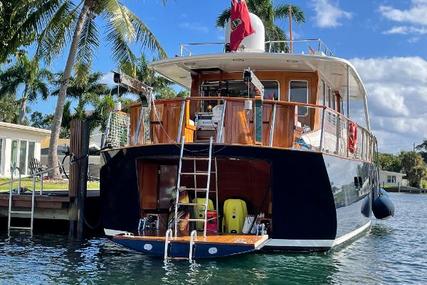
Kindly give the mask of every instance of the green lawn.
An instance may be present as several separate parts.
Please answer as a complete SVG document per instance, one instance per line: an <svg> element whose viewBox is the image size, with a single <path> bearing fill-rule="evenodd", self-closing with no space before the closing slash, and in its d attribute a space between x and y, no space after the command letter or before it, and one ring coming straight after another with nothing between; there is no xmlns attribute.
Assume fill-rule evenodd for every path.
<svg viewBox="0 0 427 285"><path fill-rule="evenodd" d="M43 189L47 191L60 190L64 190L62 191L68 190L68 182L67 180L61 181L46 181L45 179L44 183L44 187ZM9 183L9 179L0 178L0 191L8 191L10 187ZM24 188L32 188L32 180L29 178L24 178L21 186ZM99 190L99 182L88 182L87 184L88 190ZM36 184L36 189L39 190L40 188L40 184L39 180ZM15 188L19 185L16 181L14 184L14 188Z"/></svg>

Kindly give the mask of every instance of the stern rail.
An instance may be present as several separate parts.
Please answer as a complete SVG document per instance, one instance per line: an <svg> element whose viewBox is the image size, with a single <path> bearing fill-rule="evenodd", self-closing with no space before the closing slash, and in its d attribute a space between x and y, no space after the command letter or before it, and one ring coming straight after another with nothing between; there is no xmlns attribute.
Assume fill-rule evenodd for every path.
<svg viewBox="0 0 427 285"><path fill-rule="evenodd" d="M371 162L373 158L374 147L376 140L370 131L363 127L357 125L356 135L350 133L353 121L342 114L324 105L271 100L262 100L262 111L255 109L245 109L246 101L252 101L252 106L255 106L255 99L231 97L190 97L168 100L157 100L153 102L149 112L148 121L143 124L137 124L142 128L138 132L147 134L147 138L139 140L130 145L175 144L180 144L183 136L187 143L207 142L203 137L213 137L215 142L219 144L238 145L251 145L261 147L268 147L292 149L325 153L351 159L356 159ZM212 113L201 112L210 104L215 105L222 105L222 111L215 122ZM134 104L131 108L131 117L139 117L141 106ZM308 109L309 122L297 114L300 108ZM207 115L209 119L197 120L198 114ZM136 133L135 125L131 125L131 133ZM254 121L262 119L262 124L257 126ZM356 138L354 149L349 144ZM256 141L256 137L261 137L261 141Z"/></svg>

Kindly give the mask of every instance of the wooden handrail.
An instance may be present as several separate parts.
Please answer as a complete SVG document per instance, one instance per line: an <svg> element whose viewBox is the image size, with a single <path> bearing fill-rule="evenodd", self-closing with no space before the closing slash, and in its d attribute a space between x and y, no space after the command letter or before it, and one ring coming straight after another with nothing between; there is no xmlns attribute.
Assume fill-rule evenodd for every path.
<svg viewBox="0 0 427 285"><path fill-rule="evenodd" d="M256 101L256 98L228 97L219 96L211 97L205 97L199 96L197 97L178 98L170 99L164 99L156 100L151 103L157 106L164 105L165 109L170 104L185 106L186 112L188 113L183 114L181 109L180 118L184 115L181 125L178 123L183 128L177 130L180 135L189 132L189 136L191 136L191 131L196 131L195 127L187 124L188 120L190 104L191 102L214 101L218 101L224 104L235 102L242 103L248 100L252 101ZM334 121L341 121L340 125L345 128L346 122L352 121L348 117L332 109L325 105L320 105L316 104L295 102L281 101L267 99L261 102L266 106L282 106L291 109L297 107L318 110L321 112L322 120L321 132L322 132L320 148L323 148L323 134L328 131L324 128L331 128L331 124L330 119L327 120L325 125L324 117L329 118L325 116L327 112L335 117ZM359 125L358 127L361 138L369 138L369 143L370 145L375 138L369 130ZM271 138L274 138L274 127L273 131L270 130L270 143L267 145L274 146L273 140ZM150 124L162 124L161 120L153 119ZM361 153L362 159L365 159L367 154L369 157L369 149L368 154ZM137 105L132 106L137 108ZM345 123L342 126L341 123Z"/></svg>
<svg viewBox="0 0 427 285"><path fill-rule="evenodd" d="M175 103L185 101L214 101L216 100L221 101L226 101L243 102L247 100L255 101L255 98L230 97L219 96L211 97L203 97L202 96L198 97L176 98L170 99L163 99L155 100L154 103L164 104L167 103ZM263 100L263 103L266 104L285 106L292 106L313 108L325 110L342 118L348 121L352 121L351 119L333 109L324 105L320 105L308 103L292 102L287 101L271 100ZM372 134L364 127L357 125L367 133ZM138 106L136 105L131 105L131 107ZM142 103L136 103L140 105Z"/></svg>

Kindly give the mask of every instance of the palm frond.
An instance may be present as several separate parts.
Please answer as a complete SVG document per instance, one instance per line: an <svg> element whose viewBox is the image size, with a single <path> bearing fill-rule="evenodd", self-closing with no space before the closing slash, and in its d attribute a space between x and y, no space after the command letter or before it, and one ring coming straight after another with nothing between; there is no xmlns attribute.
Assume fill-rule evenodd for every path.
<svg viewBox="0 0 427 285"><path fill-rule="evenodd" d="M47 80L49 83L53 82L54 78L54 74L49 70L44 68L41 68L38 73L39 78L40 78Z"/></svg>
<svg viewBox="0 0 427 285"><path fill-rule="evenodd" d="M84 25L82 33L80 40L78 44L77 58L76 59L78 63L83 64L87 66L91 66L93 60L93 56L95 51L99 46L99 35L97 27L95 21L95 16L92 11L88 17Z"/></svg>
<svg viewBox="0 0 427 285"><path fill-rule="evenodd" d="M35 40L36 34L40 32L41 27L46 24L52 15L60 5L61 2L70 0L32 0L30 1L14 1L12 13L9 14L6 20L8 24L4 28L8 30L9 37L5 39L6 41L6 48L9 52L13 52L22 45L29 45ZM5 36L2 32L2 37L6 37Z"/></svg>
<svg viewBox="0 0 427 285"><path fill-rule="evenodd" d="M305 17L304 13L298 6L287 4L281 4L283 5L279 5L274 9L275 15L278 19L279 18L283 19L289 17L289 7L291 7L292 15L293 20L297 23L304 23L305 21Z"/></svg>
<svg viewBox="0 0 427 285"><path fill-rule="evenodd" d="M103 4L105 8L104 12L107 14L107 19L114 28L116 32L120 34L123 39L128 42L133 42L136 38L136 31L134 26L130 17L130 12L128 8L120 3L118 0L103 0Z"/></svg>
<svg viewBox="0 0 427 285"><path fill-rule="evenodd" d="M141 43L143 47L148 47L152 51L156 52L160 58L167 58L167 55L165 51L162 47L160 43L152 32L142 20L128 9L127 12L133 26L134 26L136 33L136 42Z"/></svg>
<svg viewBox="0 0 427 285"><path fill-rule="evenodd" d="M21 85L21 81L19 79L13 78L9 78L6 81L0 80L1 87L0 85L0 98L8 94L15 94L17 89Z"/></svg>
<svg viewBox="0 0 427 285"><path fill-rule="evenodd" d="M230 19L230 9L226 9L219 15L216 22L216 26L219 27L225 27L226 22Z"/></svg>
<svg viewBox="0 0 427 285"><path fill-rule="evenodd" d="M90 70L90 66L86 64L79 62L77 62L74 67L75 73L74 81L74 85L80 88L84 88L88 83L89 81Z"/></svg>
<svg viewBox="0 0 427 285"><path fill-rule="evenodd" d="M36 51L35 58L38 59L43 58L47 62L49 62L62 51L66 43L70 41L73 29L75 25L75 21L78 16L78 9L72 3L66 2L59 7L54 15L53 15L48 24L44 29L39 36L37 41L38 45Z"/></svg>
<svg viewBox="0 0 427 285"><path fill-rule="evenodd" d="M38 1L17 1L23 3L21 8L27 10L29 15L23 23L18 28L24 31L31 31L33 30L40 34L42 28L49 20L53 16L55 12L61 5L64 1L69 2L68 0L42 0Z"/></svg>
<svg viewBox="0 0 427 285"><path fill-rule="evenodd" d="M110 42L112 46L112 51L114 59L118 62L134 62L136 58L136 57L129 46L127 42L123 37L123 36L120 32L116 30L114 26L110 24L107 24L107 38L108 42Z"/></svg>
<svg viewBox="0 0 427 285"><path fill-rule="evenodd" d="M36 81L33 87L33 91L34 90L36 94L35 95L35 99L36 99L38 94L40 94L43 100L46 100L49 96L49 88L47 84L45 82L41 81Z"/></svg>

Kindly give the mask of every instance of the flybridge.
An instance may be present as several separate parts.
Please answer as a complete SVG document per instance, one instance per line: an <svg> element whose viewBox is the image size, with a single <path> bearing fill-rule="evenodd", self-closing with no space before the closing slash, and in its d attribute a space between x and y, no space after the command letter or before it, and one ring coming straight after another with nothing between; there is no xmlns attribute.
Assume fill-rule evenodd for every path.
<svg viewBox="0 0 427 285"><path fill-rule="evenodd" d="M307 55L328 56L330 57L335 56L334 52L320 39L301 39L300 40L266 41L265 44L265 52L270 53L277 53L292 54ZM179 56L182 57L187 56L202 55L218 53L224 53L226 49L226 45L222 42L194 42L192 43L185 43L180 45L180 49ZM242 47L238 52L252 52L243 47Z"/></svg>

